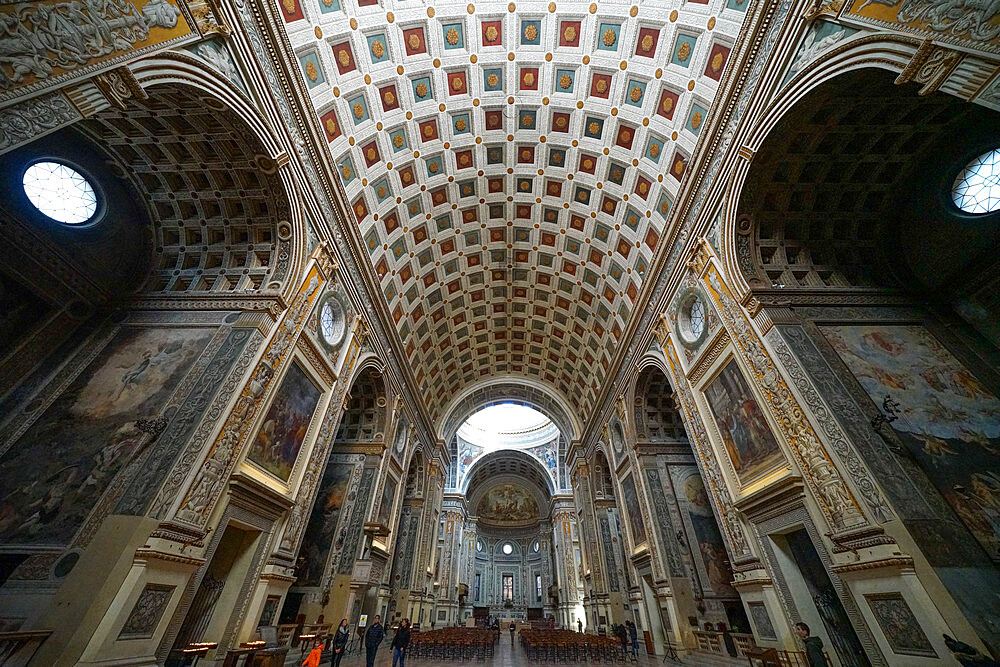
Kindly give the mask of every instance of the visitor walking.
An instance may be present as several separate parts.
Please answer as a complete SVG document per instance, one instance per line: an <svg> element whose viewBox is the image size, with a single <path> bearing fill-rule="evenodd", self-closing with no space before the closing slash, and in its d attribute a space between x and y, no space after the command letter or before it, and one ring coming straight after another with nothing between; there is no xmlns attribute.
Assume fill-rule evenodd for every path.
<svg viewBox="0 0 1000 667"><path fill-rule="evenodd" d="M366 664L367 667L374 667L376 653L380 644L384 638L384 630L381 622L380 615L376 615L373 623L367 630L365 634Z"/></svg>
<svg viewBox="0 0 1000 667"><path fill-rule="evenodd" d="M398 659L399 667L405 667L405 655L410 639L410 623L408 619L404 618L401 622L400 626L394 636L391 645L393 652L392 666L396 667Z"/></svg>
<svg viewBox="0 0 1000 667"><path fill-rule="evenodd" d="M626 621L627 626L629 634L631 640L632 648L633 652L637 655L639 645L638 641L637 628L634 622L630 621Z"/></svg>
<svg viewBox="0 0 1000 667"><path fill-rule="evenodd" d="M578 627L578 632L582 633L583 631L583 624L581 619L578 619L577 623Z"/></svg>
<svg viewBox="0 0 1000 667"><path fill-rule="evenodd" d="M516 627L514 622L512 621L509 626L509 630L511 639L511 643L513 647L514 642L514 638Z"/></svg>

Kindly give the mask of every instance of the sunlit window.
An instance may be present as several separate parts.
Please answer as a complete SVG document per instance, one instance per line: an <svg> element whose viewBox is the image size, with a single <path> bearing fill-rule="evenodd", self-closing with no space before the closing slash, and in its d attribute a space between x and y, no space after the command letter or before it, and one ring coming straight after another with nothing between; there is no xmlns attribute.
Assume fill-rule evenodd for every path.
<svg viewBox="0 0 1000 667"><path fill-rule="evenodd" d="M513 575L508 575L504 574L502 580L502 590L503 600L508 601L513 601Z"/></svg>
<svg viewBox="0 0 1000 667"><path fill-rule="evenodd" d="M986 153L971 161L958 175L952 187L952 195L955 205L964 212L974 214L983 214L1000 210L1000 147Z"/></svg>
<svg viewBox="0 0 1000 667"><path fill-rule="evenodd" d="M501 546L502 551L505 555L509 555L513 553L513 547L510 543L506 543Z"/></svg>
<svg viewBox="0 0 1000 667"><path fill-rule="evenodd" d="M25 194L32 205L39 211L51 219L69 225L80 225L91 221L97 212L98 206L97 193L92 183L82 174L66 164L52 161L40 161L29 166L24 173L22 183Z"/></svg>

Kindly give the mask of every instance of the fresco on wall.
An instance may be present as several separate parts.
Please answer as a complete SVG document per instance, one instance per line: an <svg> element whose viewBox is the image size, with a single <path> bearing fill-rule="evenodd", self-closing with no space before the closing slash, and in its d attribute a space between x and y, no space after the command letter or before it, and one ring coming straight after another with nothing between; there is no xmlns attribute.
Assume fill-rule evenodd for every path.
<svg viewBox="0 0 1000 667"><path fill-rule="evenodd" d="M759 405L753 395L736 362L731 359L719 374L706 388L704 392L733 466L742 486L776 469L786 462Z"/></svg>
<svg viewBox="0 0 1000 667"><path fill-rule="evenodd" d="M509 484L504 484L492 488L483 496L478 505L477 514L481 520L500 522L520 522L537 518L539 511L537 503L533 495L523 488Z"/></svg>
<svg viewBox="0 0 1000 667"><path fill-rule="evenodd" d="M911 453L991 558L1000 561L1000 472L1000 402L949 351L921 326L844 326L822 326L823 334L877 406L885 413L887 395L890 408L898 417L891 424Z"/></svg>
<svg viewBox="0 0 1000 667"><path fill-rule="evenodd" d="M298 571L298 584L303 586L318 585L321 580L329 552L334 540L339 519L354 467L354 463L342 463L329 461L316 498L299 552Z"/></svg>
<svg viewBox="0 0 1000 667"><path fill-rule="evenodd" d="M288 481L321 394L319 389L297 363L292 363L281 384L258 432L247 458L283 481Z"/></svg>
<svg viewBox="0 0 1000 667"><path fill-rule="evenodd" d="M125 465L141 457L151 438L137 428L137 419L152 419L159 414L193 362L207 345L215 330L196 328L125 328L119 331L31 426L10 447L0 461L0 542L7 544L67 544L106 489Z"/></svg>
<svg viewBox="0 0 1000 667"><path fill-rule="evenodd" d="M641 508L638 501L637 495L637 491L633 477L630 474L622 483L622 490L623 500L628 517L629 525L634 542L634 546L639 546L647 541L647 536Z"/></svg>
<svg viewBox="0 0 1000 667"><path fill-rule="evenodd" d="M697 543L697 549L692 549L700 554L704 565L709 587L714 594L720 596L736 596L737 594L731 583L733 576L729 559L722 536L715 518L707 491L699 474L695 473L686 479L684 487L687 508Z"/></svg>
<svg viewBox="0 0 1000 667"><path fill-rule="evenodd" d="M459 452L458 450L458 483L464 480L466 474L473 464L484 452L484 448L480 446L470 443L458 437Z"/></svg>
<svg viewBox="0 0 1000 667"><path fill-rule="evenodd" d="M391 518L393 505L397 483L391 476L387 476L383 490L382 497L377 517L377 523L389 527Z"/></svg>
<svg viewBox="0 0 1000 667"><path fill-rule="evenodd" d="M544 464L554 483L557 478L558 456L558 439L555 439L546 444L525 450Z"/></svg>

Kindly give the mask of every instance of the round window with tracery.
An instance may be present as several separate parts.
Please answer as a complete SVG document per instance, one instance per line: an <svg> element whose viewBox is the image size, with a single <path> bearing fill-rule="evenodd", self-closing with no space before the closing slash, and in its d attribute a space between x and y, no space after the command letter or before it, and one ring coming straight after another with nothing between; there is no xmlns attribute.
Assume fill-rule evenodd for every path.
<svg viewBox="0 0 1000 667"><path fill-rule="evenodd" d="M99 203L96 187L86 176L67 164L50 160L35 162L26 169L22 177L22 186L25 194L31 204L41 213L53 220L71 226L82 225L93 221L98 211Z"/></svg>
<svg viewBox="0 0 1000 667"><path fill-rule="evenodd" d="M333 347L338 347L343 340L346 331L345 311L339 300L335 298L328 298L322 305L320 309L319 322L320 333L324 342Z"/></svg>
<svg viewBox="0 0 1000 667"><path fill-rule="evenodd" d="M963 212L976 215L981 215L1000 210L1000 147L981 155L973 160L958 174L952 187L952 201Z"/></svg>
<svg viewBox="0 0 1000 667"><path fill-rule="evenodd" d="M706 332L707 326L707 312L705 303L697 293L692 293L681 302L677 316L677 322L681 340L686 344L692 345L700 342Z"/></svg>

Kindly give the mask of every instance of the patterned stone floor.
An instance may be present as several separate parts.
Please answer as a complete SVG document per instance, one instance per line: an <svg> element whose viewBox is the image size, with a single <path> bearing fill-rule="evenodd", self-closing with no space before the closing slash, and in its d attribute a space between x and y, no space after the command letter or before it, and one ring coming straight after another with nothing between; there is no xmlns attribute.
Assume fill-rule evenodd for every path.
<svg viewBox="0 0 1000 667"><path fill-rule="evenodd" d="M517 665L542 664L548 663L529 663L523 650L518 643L512 647L509 638L504 636L498 644L494 659L487 663L465 663L458 661L443 661L424 659L407 659L407 664L413 667L469 667L469 665L484 665L484 667L509 667ZM681 664L690 667L732 667L747 665L745 661L694 652L690 652L681 656L681 662L664 662L662 658L640 654L637 662L630 661L624 664L642 667L656 667ZM377 654L375 667L388 667L392 665L391 653L387 648L387 640ZM340 667L365 667L365 656L354 653L346 656L342 661ZM299 657L298 649L293 649L285 663L286 667L300 666L305 656ZM330 662L323 662L324 667Z"/></svg>

